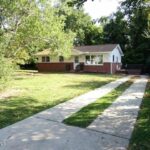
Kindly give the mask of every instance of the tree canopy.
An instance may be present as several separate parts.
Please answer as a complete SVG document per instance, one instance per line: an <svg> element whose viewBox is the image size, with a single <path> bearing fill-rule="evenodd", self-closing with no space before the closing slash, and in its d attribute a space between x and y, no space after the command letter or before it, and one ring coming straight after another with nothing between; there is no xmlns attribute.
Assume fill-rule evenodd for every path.
<svg viewBox="0 0 150 150"><path fill-rule="evenodd" d="M17 0L7 0L9 1L2 0L0 3L0 9L1 13L0 20L0 57L1 55L0 63L4 66L1 66L0 71L2 73L4 69L7 69L5 64L9 62L18 64L25 63L35 51L41 50L45 48L49 48L54 54L59 55L63 55L67 57L70 55L70 51L73 46L74 34L70 31L64 32L64 22L62 18L56 15L56 11L52 6L51 2L44 0L35 1ZM0 74L0 78L4 78L7 74ZM9 73L9 68L8 71Z"/></svg>

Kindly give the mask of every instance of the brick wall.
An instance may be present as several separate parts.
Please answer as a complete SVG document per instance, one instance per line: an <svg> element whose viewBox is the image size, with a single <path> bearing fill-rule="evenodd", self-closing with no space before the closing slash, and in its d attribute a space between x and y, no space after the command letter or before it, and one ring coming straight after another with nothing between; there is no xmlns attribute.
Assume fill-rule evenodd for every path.
<svg viewBox="0 0 150 150"><path fill-rule="evenodd" d="M110 63L105 63L102 65L85 65L84 67L84 71L87 72L97 72L106 73L110 73Z"/></svg>
<svg viewBox="0 0 150 150"><path fill-rule="evenodd" d="M112 63L112 72L113 74L117 72L117 67L121 68L121 64L119 63Z"/></svg>
<svg viewBox="0 0 150 150"><path fill-rule="evenodd" d="M84 67L84 71L87 72L92 72L107 73L111 73L111 63L105 63L102 65L85 65ZM117 72L117 67L120 67L121 69L121 64L117 63L112 63L112 72L113 74Z"/></svg>
<svg viewBox="0 0 150 150"><path fill-rule="evenodd" d="M73 63L38 63L37 66L39 72L63 72L73 70Z"/></svg>
<svg viewBox="0 0 150 150"><path fill-rule="evenodd" d="M73 70L73 63L38 63L37 66L39 72L64 72ZM86 72L91 72L106 73L111 73L110 71L111 69L111 63L105 63L102 65L84 65L83 67L83 71ZM117 69L117 65L120 66L121 66L121 65L117 63L113 63L112 66L112 73L115 73L116 73Z"/></svg>

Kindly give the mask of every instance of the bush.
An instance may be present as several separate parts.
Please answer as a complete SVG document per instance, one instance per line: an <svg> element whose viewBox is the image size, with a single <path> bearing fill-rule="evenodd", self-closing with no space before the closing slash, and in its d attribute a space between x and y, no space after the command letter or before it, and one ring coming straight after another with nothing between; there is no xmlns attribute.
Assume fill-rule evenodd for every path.
<svg viewBox="0 0 150 150"><path fill-rule="evenodd" d="M14 68L13 62L9 59L5 58L2 56L0 56L0 90L2 90L6 85L11 78Z"/></svg>

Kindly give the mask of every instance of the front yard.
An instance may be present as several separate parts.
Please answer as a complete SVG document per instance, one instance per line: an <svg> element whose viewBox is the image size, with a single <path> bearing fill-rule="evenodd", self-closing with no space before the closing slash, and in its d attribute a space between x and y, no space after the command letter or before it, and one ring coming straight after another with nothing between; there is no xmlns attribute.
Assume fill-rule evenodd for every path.
<svg viewBox="0 0 150 150"><path fill-rule="evenodd" d="M115 80L120 77L118 76L94 74L70 74L64 73L60 74L54 73L56 74L42 74L26 72L17 72L12 81L10 81L9 89L20 91L18 96L11 96L7 98L0 99L0 128L2 128L28 117L36 113L46 109L54 106L60 103L68 100L74 97L99 87L111 81Z"/></svg>

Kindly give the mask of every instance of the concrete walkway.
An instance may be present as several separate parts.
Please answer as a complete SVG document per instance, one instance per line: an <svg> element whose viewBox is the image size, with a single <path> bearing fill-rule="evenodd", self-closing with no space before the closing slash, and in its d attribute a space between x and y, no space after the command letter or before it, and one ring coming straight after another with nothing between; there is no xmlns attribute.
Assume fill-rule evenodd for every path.
<svg viewBox="0 0 150 150"><path fill-rule="evenodd" d="M88 126L88 129L90 129L107 134L117 136L115 137L120 137L129 140L131 136L138 113L139 109L144 93L146 85L148 80L146 77L142 76L141 77L141 78L136 80L120 97L118 97L116 101L107 109L103 112L103 114L98 117L92 124Z"/></svg>
<svg viewBox="0 0 150 150"><path fill-rule="evenodd" d="M61 123L35 118L31 117L18 123L11 126L0 131L0 150L124 150L121 148L127 145L127 144L126 140L120 138L105 134L80 128L75 127L67 126Z"/></svg>
<svg viewBox="0 0 150 150"><path fill-rule="evenodd" d="M74 98L66 102L60 104L54 107L39 113L35 115L35 117L40 118L41 118L54 121L61 122L66 118L70 116L74 113L78 111L83 107L84 107L89 104L95 101L99 98L107 94L113 90L115 88L121 84L127 81L132 76L128 76L123 78L122 78L112 82L94 90L77 97Z"/></svg>
<svg viewBox="0 0 150 150"><path fill-rule="evenodd" d="M109 122L103 122L102 129L99 121L99 117L87 128L83 129L83 128L74 127L65 125L58 120L54 120L47 116L46 118L38 117L39 114L24 120L0 130L0 150L125 150L127 147L129 141L128 138L129 137L133 127L133 123L134 123L137 116L137 112L139 108L146 84L147 80L144 76L143 78L137 80L129 89L127 89L123 95L117 99L117 101L112 104L112 106L107 109L102 116L108 111L108 112L112 113L114 110L113 116L115 121L111 120L109 114L103 118L108 117ZM117 132L117 127L119 127L119 132ZM109 126L113 126L112 128L108 128ZM130 132L127 132L129 128ZM123 134L124 131L127 134Z"/></svg>

